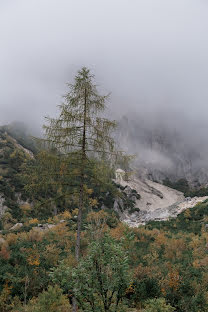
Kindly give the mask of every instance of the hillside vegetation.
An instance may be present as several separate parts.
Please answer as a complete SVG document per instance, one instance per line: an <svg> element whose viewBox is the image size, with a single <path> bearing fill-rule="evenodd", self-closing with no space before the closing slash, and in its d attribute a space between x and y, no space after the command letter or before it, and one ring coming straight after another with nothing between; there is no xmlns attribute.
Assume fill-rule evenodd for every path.
<svg viewBox="0 0 208 312"><path fill-rule="evenodd" d="M57 200L57 215L46 200L45 191L35 190L33 198L25 189L25 166L31 170L31 162L35 167L40 165L38 158L32 159L22 150L16 147L6 134L2 132L2 154L6 161L2 161L2 185L6 186L3 190L9 208L2 218L2 231L0 241L0 286L1 292L0 311L71 311L73 289L72 282L72 276L77 276L79 286L77 297L87 302L82 311L93 311L89 303L93 299L101 312L103 308L99 306L100 294L92 283L90 287L85 283L92 278L95 282L97 274L96 266L88 267L92 261L99 261L105 257L106 247L108 252L106 263L101 261L101 265L109 265L110 277L106 271L102 279L111 278L106 280L106 287L109 293L119 280L122 291L118 311L175 311L207 311L208 307L208 273L207 269L208 217L208 202L202 203L181 213L177 218L161 222L150 222L145 226L131 229L119 221L117 214L113 210L112 202L117 194L117 187L113 182L102 188L88 185L91 195L91 204L84 215L81 247L83 260L78 270L74 256L76 224L78 210L74 206L64 201L62 197ZM115 272L109 257L116 256L119 251L122 257L116 260L116 267L119 262L121 267L119 272ZM27 204L17 203L16 198L17 193L21 195ZM91 257L93 248L99 248L104 244L104 249L98 249L93 260ZM22 223L23 227L9 230L17 221ZM116 303L116 296L112 296L112 303ZM83 280L85 273L87 280ZM10 156L15 152L15 157Z"/></svg>
<svg viewBox="0 0 208 312"><path fill-rule="evenodd" d="M135 308L139 311L143 311L145 305L151 305L151 300L158 300L158 304L169 304L178 311L207 311L208 307L207 297L208 285L207 229L208 211L208 203L204 203L183 213L173 220L165 222L155 222L132 230L117 220L109 224L110 215L102 210L90 212L85 220L82 235L82 261L77 269L74 253L75 243L76 217L77 211L65 212L47 220L49 227L44 229L37 226L41 220L27 218L23 227L17 230L3 232L1 236L0 267L1 299L0 303L1 311L47 311L56 311L52 306L59 307L61 311L70 311L70 306L73 290L72 279L78 276L77 297L87 303L82 311L90 311L90 300L94 300L102 312L99 301L102 296L96 283L99 283L98 273L96 264L102 267L108 265L109 269L103 273L102 281L106 281L105 288L109 293L118 282L122 290L120 295L122 299L118 312L122 309L126 311L131 308ZM118 257L118 252L121 253L121 258L115 258L116 264L116 271L112 261L113 257ZM166 311L164 310L155 310L155 303L152 309L148 308L144 311ZM111 299L115 304L116 296Z"/></svg>

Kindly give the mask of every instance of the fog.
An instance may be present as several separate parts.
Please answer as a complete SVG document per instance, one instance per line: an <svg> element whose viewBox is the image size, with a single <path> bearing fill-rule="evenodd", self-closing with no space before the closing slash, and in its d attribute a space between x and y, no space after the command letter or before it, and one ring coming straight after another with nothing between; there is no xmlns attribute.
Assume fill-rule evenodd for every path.
<svg viewBox="0 0 208 312"><path fill-rule="evenodd" d="M102 92L106 93L111 92L111 99L109 105L109 114L119 120L124 114L131 119L140 120L149 127L154 128L155 124L174 130L176 129L184 135L185 141L198 148L207 144L206 131L207 127L208 101L208 4L207 0L71 0L0 0L0 41L1 45L0 54L0 125L15 120L22 120L30 125L37 128L41 126L45 115L56 115L57 107L66 91L66 82L71 82L78 69L84 66L89 67L95 75L97 84L101 86Z"/></svg>

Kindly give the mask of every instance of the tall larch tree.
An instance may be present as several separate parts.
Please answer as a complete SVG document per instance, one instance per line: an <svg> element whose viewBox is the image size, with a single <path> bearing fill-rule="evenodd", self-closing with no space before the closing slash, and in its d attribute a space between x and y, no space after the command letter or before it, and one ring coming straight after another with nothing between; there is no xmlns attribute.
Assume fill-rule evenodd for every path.
<svg viewBox="0 0 208 312"><path fill-rule="evenodd" d="M47 123L44 127L45 134L45 138L42 140L47 147L56 149L61 157L70 159L69 163L71 163L76 170L76 180L78 191L79 201L77 225L77 233L75 253L78 262L80 255L80 242L82 222L82 215L84 207L85 189L85 183L89 173L89 168L93 158L100 159L104 159L110 162L112 158L116 155L115 148L115 143L112 137L112 132L116 126L116 122L107 119L103 117L103 113L106 107L106 101L108 96L99 95L96 85L94 83L94 77L86 67L83 67L75 77L74 84L68 84L69 89L68 93L64 96L64 102L59 106L60 114L58 118L51 118L47 117Z"/></svg>

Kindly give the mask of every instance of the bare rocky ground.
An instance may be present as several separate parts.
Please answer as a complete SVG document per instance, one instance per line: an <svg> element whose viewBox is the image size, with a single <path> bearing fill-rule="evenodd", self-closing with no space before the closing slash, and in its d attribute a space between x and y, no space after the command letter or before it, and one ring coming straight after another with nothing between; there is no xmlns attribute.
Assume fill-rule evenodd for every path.
<svg viewBox="0 0 208 312"><path fill-rule="evenodd" d="M175 217L184 210L190 208L194 207L197 203L205 201L208 197L208 196L203 197L185 198L183 193L176 190L168 187L164 185L151 181L147 179L142 179L134 177L128 182L123 179L122 171L119 171L119 174L117 174L116 182L124 187L134 189L141 197L140 199L136 199L135 203L135 207L140 209L130 214L128 210L121 211L117 202L115 201L114 205L114 209L119 213L121 220L127 224L132 227L136 227L145 223L152 220L157 220L159 221L166 220L172 217Z"/></svg>

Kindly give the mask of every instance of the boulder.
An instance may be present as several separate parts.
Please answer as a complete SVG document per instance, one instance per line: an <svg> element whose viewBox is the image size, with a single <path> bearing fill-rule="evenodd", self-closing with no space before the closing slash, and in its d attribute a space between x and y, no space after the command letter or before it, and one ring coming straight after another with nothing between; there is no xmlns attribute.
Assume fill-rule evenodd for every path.
<svg viewBox="0 0 208 312"><path fill-rule="evenodd" d="M10 230L16 230L20 229L23 225L23 223L16 223L15 225L10 228Z"/></svg>

